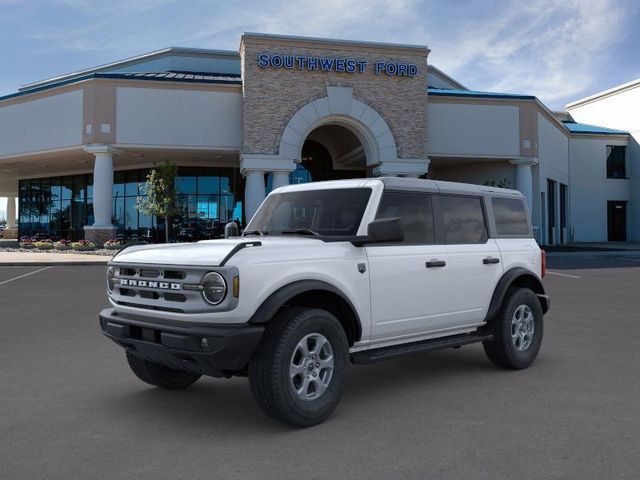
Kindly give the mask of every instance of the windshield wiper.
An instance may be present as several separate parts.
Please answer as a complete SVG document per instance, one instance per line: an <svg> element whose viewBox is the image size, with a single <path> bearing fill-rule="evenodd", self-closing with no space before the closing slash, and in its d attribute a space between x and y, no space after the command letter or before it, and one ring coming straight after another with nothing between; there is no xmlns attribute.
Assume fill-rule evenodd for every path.
<svg viewBox="0 0 640 480"><path fill-rule="evenodd" d="M265 231L266 232L260 231L262 230L254 229L256 230L251 230L243 232L243 236L253 235L262 236L266 235L269 233Z"/></svg>
<svg viewBox="0 0 640 480"><path fill-rule="evenodd" d="M321 236L320 233L308 228L299 228L297 229L284 230L280 232L280 233L284 235L289 234L308 235L317 236Z"/></svg>

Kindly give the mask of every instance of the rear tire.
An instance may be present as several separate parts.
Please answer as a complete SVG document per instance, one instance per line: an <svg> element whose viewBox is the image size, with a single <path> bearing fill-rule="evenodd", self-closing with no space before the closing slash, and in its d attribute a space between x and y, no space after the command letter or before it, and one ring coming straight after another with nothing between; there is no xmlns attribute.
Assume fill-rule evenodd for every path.
<svg viewBox="0 0 640 480"><path fill-rule="evenodd" d="M185 389L199 379L202 375L192 372L172 369L159 364L154 363L132 354L126 351L127 361L132 371L140 380L151 385L168 389Z"/></svg>
<svg viewBox="0 0 640 480"><path fill-rule="evenodd" d="M348 342L344 329L334 315L321 309L296 307L281 310L268 326L260 343L249 364L249 379L252 392L259 406L268 416L288 424L300 427L313 426L325 420L335 409L343 392L348 362Z"/></svg>
<svg viewBox="0 0 640 480"><path fill-rule="evenodd" d="M509 290L505 297L502 308L491 324L493 337L491 341L483 342L485 352L490 361L499 367L514 369L524 369L531 365L538 355L541 345L543 334L543 312L539 299L532 290L525 288L514 288Z"/></svg>

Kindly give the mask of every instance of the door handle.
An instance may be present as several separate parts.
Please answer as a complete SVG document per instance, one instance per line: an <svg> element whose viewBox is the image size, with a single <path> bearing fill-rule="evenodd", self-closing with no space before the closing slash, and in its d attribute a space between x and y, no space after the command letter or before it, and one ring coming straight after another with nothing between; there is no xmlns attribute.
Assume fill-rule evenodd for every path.
<svg viewBox="0 0 640 480"><path fill-rule="evenodd" d="M496 264L500 262L500 258L488 257L483 259L483 264Z"/></svg>
<svg viewBox="0 0 640 480"><path fill-rule="evenodd" d="M427 268L442 267L446 266L446 261L440 260L431 260L426 262L426 266Z"/></svg>

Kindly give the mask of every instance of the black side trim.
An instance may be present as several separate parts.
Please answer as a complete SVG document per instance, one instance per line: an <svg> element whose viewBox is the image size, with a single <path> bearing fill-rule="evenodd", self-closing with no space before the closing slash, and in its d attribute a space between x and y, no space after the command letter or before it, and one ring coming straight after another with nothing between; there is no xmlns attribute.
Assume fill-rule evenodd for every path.
<svg viewBox="0 0 640 480"><path fill-rule="evenodd" d="M327 291L336 294L345 301L352 311L356 319L357 329L355 341L361 339L362 327L361 322L356 309L350 300L336 287L328 283L318 280L302 280L287 285L276 291L262 303L250 319L248 323L253 324L262 324L270 321L279 309L283 306L291 299L299 294L314 290Z"/></svg>
<svg viewBox="0 0 640 480"><path fill-rule="evenodd" d="M357 364L369 364L413 354L418 353L422 353L457 347L464 345L480 342L488 341L492 339L492 335L479 332L477 333L463 334L420 341L385 347L353 353L351 356L352 363Z"/></svg>
<svg viewBox="0 0 640 480"><path fill-rule="evenodd" d="M544 288L540 279L530 271L520 267L506 271L499 281L494 291L488 311L484 322L488 322L496 316L502 306L504 298L508 290L517 279L522 279L529 284L528 286L538 295L545 295ZM540 301L545 314L548 310L549 302Z"/></svg>
<svg viewBox="0 0 640 480"><path fill-rule="evenodd" d="M245 242L237 244L228 254L224 257L219 266L223 266L239 251L247 247L256 247L262 245L262 241L248 241L250 242Z"/></svg>

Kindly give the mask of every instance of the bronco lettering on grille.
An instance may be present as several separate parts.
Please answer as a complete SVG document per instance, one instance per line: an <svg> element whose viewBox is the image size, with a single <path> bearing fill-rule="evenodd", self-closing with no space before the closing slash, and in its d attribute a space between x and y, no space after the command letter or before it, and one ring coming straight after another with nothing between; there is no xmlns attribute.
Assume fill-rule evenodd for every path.
<svg viewBox="0 0 640 480"><path fill-rule="evenodd" d="M177 283L162 282L141 280L133 279L123 279L125 278L119 280L119 284L123 286L134 287L150 288L154 288L168 290L181 290L181 284Z"/></svg>

